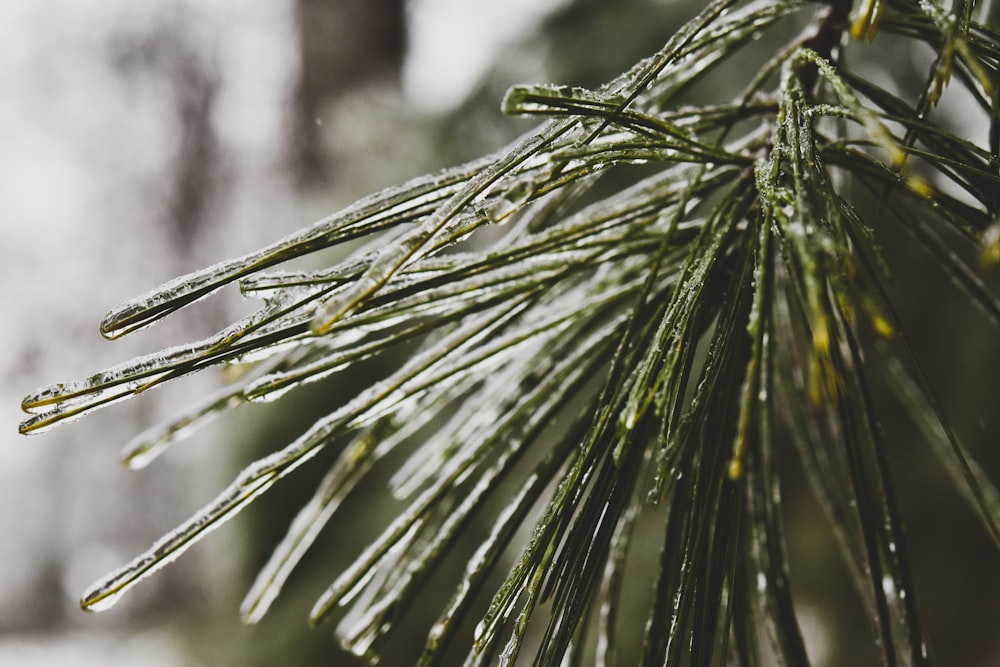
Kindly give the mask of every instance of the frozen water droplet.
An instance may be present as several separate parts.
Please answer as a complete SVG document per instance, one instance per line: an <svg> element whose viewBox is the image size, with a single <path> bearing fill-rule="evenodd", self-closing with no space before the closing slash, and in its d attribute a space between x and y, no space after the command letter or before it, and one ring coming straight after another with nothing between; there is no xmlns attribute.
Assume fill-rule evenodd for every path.
<svg viewBox="0 0 1000 667"><path fill-rule="evenodd" d="M896 590L894 581L890 575L885 575L882 579L882 588L886 597L890 602L896 600Z"/></svg>
<svg viewBox="0 0 1000 667"><path fill-rule="evenodd" d="M96 590L89 590L81 600L81 608L87 611L98 612L106 611L115 605L123 596L125 591L123 590L94 599L94 596L101 591Z"/></svg>

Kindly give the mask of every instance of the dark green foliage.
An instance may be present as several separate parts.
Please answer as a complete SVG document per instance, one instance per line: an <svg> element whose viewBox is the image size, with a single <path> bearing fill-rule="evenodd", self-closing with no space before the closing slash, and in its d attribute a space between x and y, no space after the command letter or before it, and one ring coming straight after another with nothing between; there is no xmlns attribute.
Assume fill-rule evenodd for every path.
<svg viewBox="0 0 1000 667"><path fill-rule="evenodd" d="M512 88L503 103L506 113L545 117L540 127L493 155L383 191L267 249L184 277L112 311L100 326L109 339L132 332L233 282L264 306L212 338L144 357L84 380L47 387L26 398L23 432L35 432L210 365L253 363L253 371L126 450L126 461L142 466L182 433L223 411L275 397L407 342L422 341L421 352L316 423L296 441L251 465L203 511L84 595L83 606L101 609L325 448L341 452L312 500L303 508L243 603L247 622L261 618L298 561L365 473L392 453L409 455L389 486L408 506L320 596L310 617L315 624L337 615L342 642L361 656L375 656L395 624L471 522L489 522L491 530L456 581L455 594L431 629L420 664L436 664L496 569L512 547L519 552L476 628L470 662L512 664L532 631L536 665L613 661L616 646L640 640L619 622L635 591L652 586L642 648L643 664L808 664L791 588L781 507L779 454L795 454L838 539L887 665L927 662L875 383L896 391L994 539L1000 545L1000 497L947 424L887 292L879 237L898 229L933 256L961 292L1000 325L1000 302L979 274L1000 259L1000 106L997 101L1000 36L977 18L972 2L841 2L716 0L669 39L662 50L598 90L543 85ZM864 61L855 40L902 39L928 48L935 55L918 98L909 100L874 83L851 63ZM957 136L939 123L933 110L953 86L970 94L989 137L988 146ZM701 80L745 55L759 39L772 48L737 95L691 105L682 100L712 98ZM370 236L372 242L343 263L322 271L272 271L272 267L309 253ZM658 570L629 583L639 524L659 530ZM976 248L982 266L967 265L945 235ZM477 232L503 224L506 231L487 244ZM522 545L516 529L533 525Z"/></svg>

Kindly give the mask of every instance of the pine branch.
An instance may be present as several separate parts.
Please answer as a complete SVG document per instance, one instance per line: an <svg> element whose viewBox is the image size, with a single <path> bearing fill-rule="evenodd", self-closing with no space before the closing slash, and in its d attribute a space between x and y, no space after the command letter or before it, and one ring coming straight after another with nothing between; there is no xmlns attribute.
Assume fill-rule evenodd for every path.
<svg viewBox="0 0 1000 667"><path fill-rule="evenodd" d="M421 343L420 352L312 425L294 441L251 464L203 510L84 594L84 608L103 610L323 450L337 451L336 460L258 577L241 608L246 622L258 621L345 498L392 453L409 452L390 489L409 504L317 600L310 617L314 625L336 616L343 644L372 660L470 522L492 512L490 533L467 563L454 595L430 630L419 664L437 665L506 552L520 552L477 625L470 661L514 664L531 623L543 624L533 664L552 665L593 652L601 665L614 660L616 646L639 641L621 628L637 522L656 522L662 542L643 641L643 664L759 664L769 655L786 665L809 663L794 604L780 503L779 432L789 432L814 494L826 513L867 611L885 664L925 664L927 659L880 410L872 382L893 382L994 541L1000 546L1000 497L946 422L886 289L877 237L889 226L902 228L950 274L961 293L1000 325L1000 301L979 275L1000 257L997 85L1000 35L974 20L969 1L948 9L913 0L804 2L713 0L654 55L598 89L543 85L514 87L502 103L506 113L546 118L535 130L489 156L379 192L262 250L182 277L113 309L100 325L108 339L127 335L234 283L262 307L209 338L144 356L81 380L44 387L24 399L23 433L39 432L208 367L252 364L252 371L126 446L125 461L145 466L180 437L224 412L272 399L406 344ZM915 100L886 91L850 68L848 34L861 41L892 33L937 54ZM775 47L740 93L692 106L676 102L712 71L731 65L763 34ZM932 113L951 84L971 92L989 132L988 146L956 137ZM323 270L277 271L288 260L360 239L369 242L349 259ZM981 252L981 266L971 266L940 238L952 231ZM609 192L608 174L626 178L636 164L647 165L646 177ZM468 242L500 224L509 231L490 245ZM518 526L534 524L525 544L515 544ZM885 203L873 212L858 193ZM496 497L510 485L517 490L505 502Z"/></svg>

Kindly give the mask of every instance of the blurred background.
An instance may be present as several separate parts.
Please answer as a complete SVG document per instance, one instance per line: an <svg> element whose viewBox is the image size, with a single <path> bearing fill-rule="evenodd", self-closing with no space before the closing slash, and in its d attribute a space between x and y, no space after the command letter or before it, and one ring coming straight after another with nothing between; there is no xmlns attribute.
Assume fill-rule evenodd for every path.
<svg viewBox="0 0 1000 667"><path fill-rule="evenodd" d="M364 544L366 521L338 523L265 622L253 629L238 624L238 602L293 512L311 491L310 479L278 489L104 614L80 613L76 600L93 580L127 561L210 499L246 462L295 436L338 395L348 395L359 387L326 386L237 421L223 421L176 447L146 470L128 471L115 460L127 439L222 381L209 373L30 439L15 434L21 396L42 385L80 377L138 354L210 334L249 309L228 291L143 332L108 345L96 327L108 307L177 275L262 246L382 186L492 150L527 128L522 120L501 118L498 103L509 84L535 80L597 85L653 51L703 3L648 0L280 0L250 4L228 0L159 2L28 0L0 3L0 292L7 324L0 332L0 535L0 664L21 667L56 665L146 666L352 664L326 628L308 631L305 618L315 597ZM888 413L896 476L912 544L917 589L932 653L946 665L1000 665L1000 568L996 552L904 418ZM951 292L942 276L924 270L925 256L889 252L904 277L893 288L933 382L966 442L990 472L1000 472L997 332ZM801 488L785 489L796 592L811 653L819 665L874 664L877 654L823 519ZM356 509L392 511L373 490L355 501ZM956 123L976 138L984 130L954 110ZM406 650L386 657L384 664L406 664ZM734 72L733 87L749 73Z"/></svg>

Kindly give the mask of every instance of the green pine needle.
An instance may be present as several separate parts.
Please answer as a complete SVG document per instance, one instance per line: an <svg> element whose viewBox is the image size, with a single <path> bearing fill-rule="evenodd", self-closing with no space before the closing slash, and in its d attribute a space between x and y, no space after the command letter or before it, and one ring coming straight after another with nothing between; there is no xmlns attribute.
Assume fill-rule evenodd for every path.
<svg viewBox="0 0 1000 667"><path fill-rule="evenodd" d="M493 155L389 188L255 253L184 276L112 310L100 325L108 339L126 335L234 283L261 308L209 338L147 355L78 381L47 386L24 398L22 433L39 432L188 374L219 365L249 368L226 387L128 444L123 458L133 467L146 465L175 441L223 412L273 399L406 344L421 343L420 350L282 448L251 464L203 510L84 594L83 608L102 610L326 448L340 453L247 595L241 614L251 624L264 615L297 564L367 473L397 451L408 452L389 486L408 505L319 597L309 617L314 625L334 617L343 645L372 660L471 521L491 526L429 633L419 664L436 665L470 614L478 618L469 664L514 664L535 627L534 665L614 661L616 645L640 640L621 626L638 526L659 525L657 569L640 575L654 585L642 642L643 664L808 664L793 600L781 507L779 454L794 451L842 549L887 665L927 663L913 584L874 382L888 382L923 430L994 541L1000 546L1000 496L947 424L889 297L877 239L887 227L902 229L950 275L959 292L1000 325L1000 300L979 274L998 260L1000 35L972 19L972 2L955 2L949 10L927 1L843 2L714 0L651 57L599 89L544 85L513 87L502 104L506 113L544 117L542 125ZM935 56L918 99L903 99L856 72L850 36L876 42L886 34L931 48ZM705 100L704 76L740 58L761 35L775 45L741 94L692 105L676 101L694 89ZM953 135L932 113L953 86L970 91L992 135L989 146ZM358 239L369 242L343 263L323 270L278 271L289 260ZM972 265L941 238L953 232L982 252L982 266ZM507 231L487 245L477 233L500 225ZM518 554L499 585L492 578L510 553ZM490 604L477 611L475 597L492 586ZM793 448L776 447L779 432L789 434Z"/></svg>

